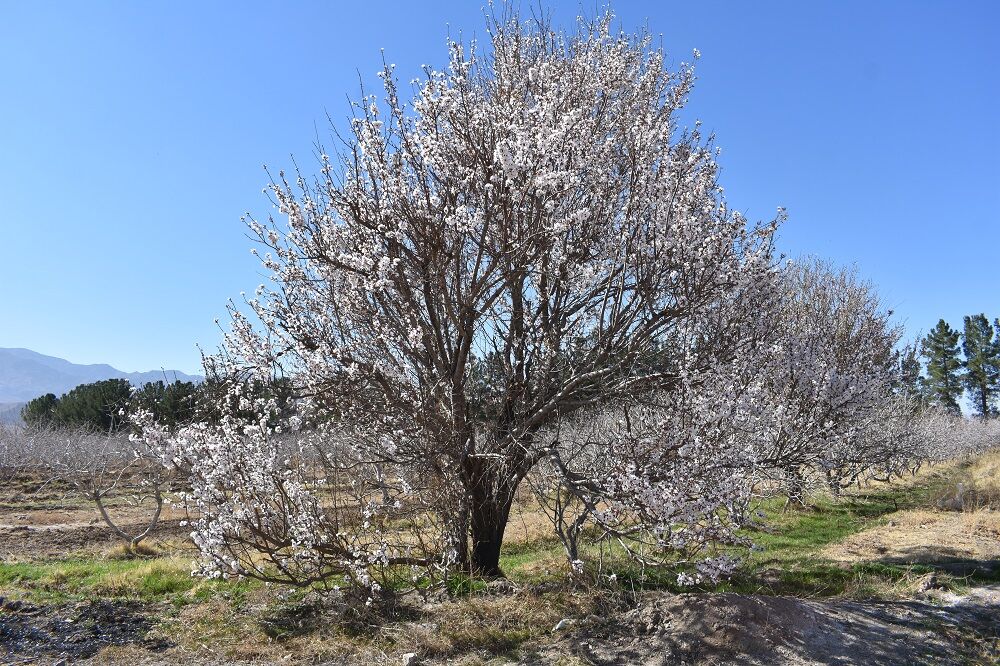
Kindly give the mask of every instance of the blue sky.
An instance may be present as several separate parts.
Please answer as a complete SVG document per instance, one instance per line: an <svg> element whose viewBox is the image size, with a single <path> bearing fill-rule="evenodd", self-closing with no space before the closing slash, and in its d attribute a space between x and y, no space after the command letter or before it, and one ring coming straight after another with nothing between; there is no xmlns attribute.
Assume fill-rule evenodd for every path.
<svg viewBox="0 0 1000 666"><path fill-rule="evenodd" d="M329 136L326 113L341 123L361 77L372 83L384 49L403 81L415 76L421 63L444 64L446 34L482 35L481 2L368 2L358 3L4 2L0 31L0 299L0 347L23 346L79 362L106 362L125 370L199 370L197 343L214 350L227 300L263 281L239 217L245 212L268 215L263 166L289 167L293 153L306 171L313 171L312 142ZM780 249L790 255L809 253L852 264L875 283L913 336L943 317L956 326L970 312L1000 316L1000 98L1000 2L683 2L612 2L625 28L648 25L676 61L688 59L693 47L702 52L690 113L717 134L728 201L751 217L769 219L778 205L787 207L791 218L781 233ZM549 3L555 22L568 27L579 12L594 13L595 3Z"/></svg>

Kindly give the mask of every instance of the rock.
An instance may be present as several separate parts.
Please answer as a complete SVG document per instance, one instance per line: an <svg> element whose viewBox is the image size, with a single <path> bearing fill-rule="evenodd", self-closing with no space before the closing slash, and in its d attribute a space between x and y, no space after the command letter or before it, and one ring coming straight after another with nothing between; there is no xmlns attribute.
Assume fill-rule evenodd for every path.
<svg viewBox="0 0 1000 666"><path fill-rule="evenodd" d="M410 652L402 655L402 666L415 666L419 663L417 653Z"/></svg>
<svg viewBox="0 0 1000 666"><path fill-rule="evenodd" d="M944 497L937 502L937 508L946 511L961 511L964 509L969 491L962 483L958 483L954 495Z"/></svg>
<svg viewBox="0 0 1000 666"><path fill-rule="evenodd" d="M516 594L518 591L518 587L511 580L504 578L497 578L486 583L485 589L487 593L494 595L507 595Z"/></svg>

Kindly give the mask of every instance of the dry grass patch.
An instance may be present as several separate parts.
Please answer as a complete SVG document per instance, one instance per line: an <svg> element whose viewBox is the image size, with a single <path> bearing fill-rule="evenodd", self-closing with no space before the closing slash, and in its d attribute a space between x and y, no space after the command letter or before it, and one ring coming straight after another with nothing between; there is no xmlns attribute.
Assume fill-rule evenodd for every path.
<svg viewBox="0 0 1000 666"><path fill-rule="evenodd" d="M571 592L564 588L552 593L538 593L528 590L511 595L476 595L428 604L421 607L417 617L411 620L383 625L373 640L373 644L387 654L416 653L423 659L439 662L470 664L485 663L500 657L515 658L525 644L544 639L562 618L589 615L600 605L600 592L582 591Z"/></svg>
<svg viewBox="0 0 1000 666"><path fill-rule="evenodd" d="M403 653L417 653L423 661L469 664L486 663L499 657L514 657L525 643L547 637L560 619L592 613L598 606L597 597L587 592L539 594L527 592L503 596L471 596L419 605L415 597L397 618L369 616L370 623L341 616L342 609L304 604L276 605L268 590L260 589L248 594L238 605L218 597L182 607L169 618L162 619L156 633L171 639L176 645L161 655L172 664L186 655L210 661L265 663L331 663L374 664L399 663ZM273 630L276 622L282 623L286 632ZM116 655L109 652L107 659L114 664ZM294 624L298 617L301 627Z"/></svg>
<svg viewBox="0 0 1000 666"><path fill-rule="evenodd" d="M906 563L930 563L953 559L986 560L1000 558L1000 513L987 510L960 513L925 510L912 510L895 513L888 522L849 536L839 543L833 544L824 549L822 555L832 560L843 562L873 561Z"/></svg>
<svg viewBox="0 0 1000 666"><path fill-rule="evenodd" d="M118 544L109 549L105 553L105 558L115 560L148 559L159 557L167 554L166 551L160 549L155 544L144 541L133 546L129 544L123 543Z"/></svg>
<svg viewBox="0 0 1000 666"><path fill-rule="evenodd" d="M1000 450L996 450L982 455L974 459L969 467L969 474L973 482L984 487L991 487L996 488L1000 487Z"/></svg>
<svg viewBox="0 0 1000 666"><path fill-rule="evenodd" d="M529 544L554 540L555 536L553 524L537 501L533 496L522 496L512 507L510 519L505 531L504 545Z"/></svg>
<svg viewBox="0 0 1000 666"><path fill-rule="evenodd" d="M402 637L413 649L409 650L431 657L445 657L461 654L475 653L486 658L509 654L526 641L548 633L568 609L558 600L547 597L528 594L500 597L474 597L445 603L434 607L432 623L417 623L410 626Z"/></svg>
<svg viewBox="0 0 1000 666"><path fill-rule="evenodd" d="M975 511L986 509L1000 512L1000 451L994 451L975 458L969 465L964 476L968 485L967 496L963 504L963 509Z"/></svg>
<svg viewBox="0 0 1000 666"><path fill-rule="evenodd" d="M186 653L200 653L203 658L211 654L215 659L243 659L264 657L259 648L267 648L270 641L251 616L239 612L225 599L208 599L196 604L185 605L174 617L161 619L161 624L157 629L158 633L171 639L177 645L164 655L175 656ZM280 656L280 652L269 655L273 657ZM247 654L248 648L253 654Z"/></svg>
<svg viewBox="0 0 1000 666"><path fill-rule="evenodd" d="M1000 559L1000 450L976 457L935 467L917 474L916 480L936 477L945 482L937 484L925 507L891 513L884 523L868 528L824 549L822 555L834 561L851 563L865 561L907 564L929 564L955 560L987 561Z"/></svg>

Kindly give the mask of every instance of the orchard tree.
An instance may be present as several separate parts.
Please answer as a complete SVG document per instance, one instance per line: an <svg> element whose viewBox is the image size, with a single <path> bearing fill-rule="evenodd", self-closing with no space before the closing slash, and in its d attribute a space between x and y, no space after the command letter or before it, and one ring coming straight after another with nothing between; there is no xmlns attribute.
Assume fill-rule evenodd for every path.
<svg viewBox="0 0 1000 666"><path fill-rule="evenodd" d="M962 338L962 348L965 358L965 369L964 382L976 411L984 419L996 415L997 411L996 405L997 397L1000 393L1000 326L994 328L984 314L964 317L964 332Z"/></svg>
<svg viewBox="0 0 1000 666"><path fill-rule="evenodd" d="M1000 448L1000 420L970 419L942 409L930 409L921 414L919 418L914 420L914 432L919 444L923 458L933 462L939 462L979 454Z"/></svg>
<svg viewBox="0 0 1000 666"><path fill-rule="evenodd" d="M25 475L34 482L35 491L57 482L79 499L92 501L102 519L115 535L124 540L132 550L155 530L159 522L167 491L174 472L173 468L163 465L159 451L149 449L139 437L133 443L121 433L95 431L91 424L85 423L75 427L54 427L50 424L30 424L23 427L0 427L0 496L7 501L16 501L25 488L8 482L18 475ZM138 525L133 521L142 510L148 513L148 521ZM132 509L118 514L128 504Z"/></svg>
<svg viewBox="0 0 1000 666"><path fill-rule="evenodd" d="M771 351L753 371L757 380L754 405L759 414L754 445L760 449L755 459L762 474L783 482L790 499L800 499L809 476L824 478L835 490L882 465L892 449L873 433L887 429L894 377L899 361L894 349L902 330L891 322L892 312L884 306L873 286L859 278L853 269L838 269L816 258L788 263L782 275L783 290L775 311L769 314L774 326Z"/></svg>
<svg viewBox="0 0 1000 666"><path fill-rule="evenodd" d="M963 392L962 362L959 356L959 344L960 334L941 319L935 327L922 341L922 353L926 361L926 374L925 385L927 392L927 397L931 404L956 414L960 413L959 400Z"/></svg>
<svg viewBox="0 0 1000 666"><path fill-rule="evenodd" d="M451 41L449 65L441 72L427 68L410 101L404 100L391 63L383 67L384 100L364 95L335 158L323 154L319 178L278 176L270 190L281 219L247 222L266 247L262 257L277 289L261 288L249 303L261 325L234 309L223 352L213 363L238 394L251 376L265 382L280 374L293 386L299 413L285 429L223 413L218 425L200 424L172 436L149 429L173 461L191 469L199 545L213 573L250 575L289 582L318 580L343 570L364 583L373 567L457 565L487 576L500 575L500 551L514 496L529 471L554 455L558 423L583 411L646 395L699 413L697 429L650 413L632 428L615 427L619 450L632 452L593 493L601 493L654 531L681 530L731 505L732 474L705 476L703 494L686 487L685 476L732 445L711 427L713 402L700 399L734 358L750 364L762 351L762 321L756 306L775 283L771 244L778 221L753 226L723 201L711 140L676 124L695 77L690 64L672 72L649 36L613 33L610 14L567 35L515 16L488 19L489 48ZM393 541L388 524L423 526L415 538ZM670 444L658 452L648 448L652 430ZM241 396L243 404L273 408L273 401ZM321 479L309 468L310 458L324 466ZM669 467L656 462L679 456Z"/></svg>

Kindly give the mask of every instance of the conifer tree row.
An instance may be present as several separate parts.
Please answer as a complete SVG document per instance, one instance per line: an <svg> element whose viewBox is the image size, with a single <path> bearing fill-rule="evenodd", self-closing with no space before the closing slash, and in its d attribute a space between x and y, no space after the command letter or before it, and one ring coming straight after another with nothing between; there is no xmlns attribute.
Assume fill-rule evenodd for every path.
<svg viewBox="0 0 1000 666"><path fill-rule="evenodd" d="M967 391L973 413L983 418L997 417L1000 400L1000 317L991 322L984 314L964 316L962 330L954 329L943 319L916 345L905 348L900 356L899 377L900 391L925 406L937 407L956 414L961 413L960 400ZM921 374L921 358L926 372Z"/></svg>
<svg viewBox="0 0 1000 666"><path fill-rule="evenodd" d="M997 398L1000 391L1000 319L995 322L996 326L992 325L984 314L964 317L964 330L962 346L965 359L964 383L976 413L985 418L997 415Z"/></svg>

